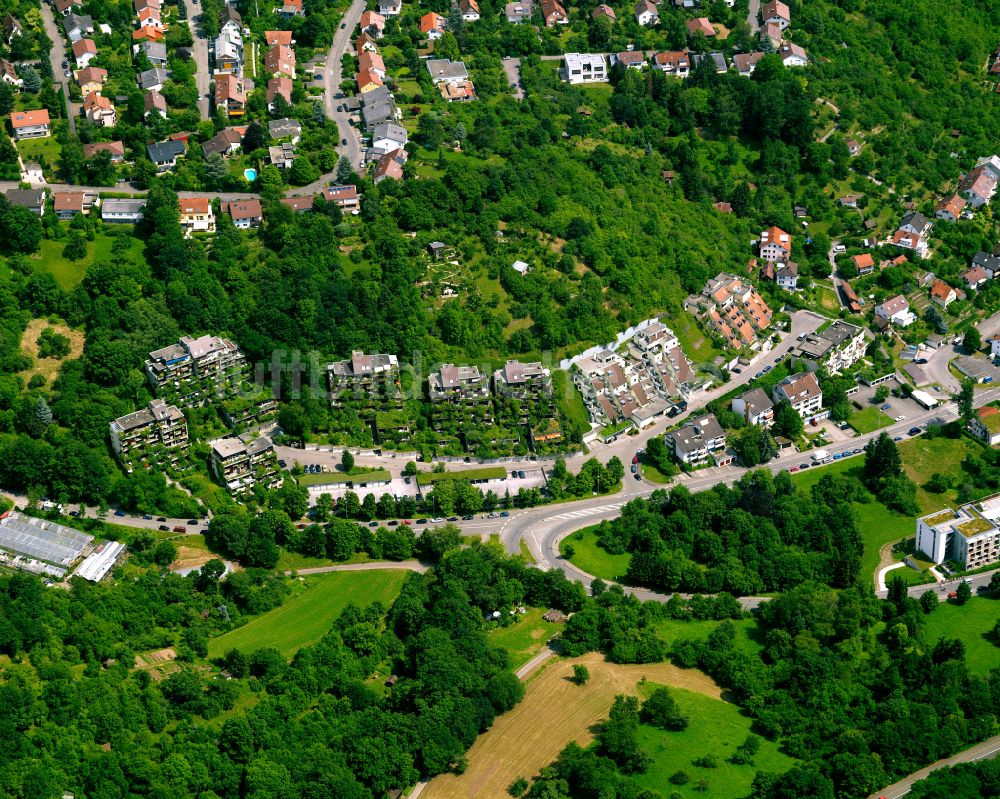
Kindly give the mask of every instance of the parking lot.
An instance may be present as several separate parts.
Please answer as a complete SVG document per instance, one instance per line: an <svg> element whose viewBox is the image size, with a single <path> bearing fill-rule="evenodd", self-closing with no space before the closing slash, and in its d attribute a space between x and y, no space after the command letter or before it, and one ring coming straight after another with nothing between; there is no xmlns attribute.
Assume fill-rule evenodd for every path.
<svg viewBox="0 0 1000 799"><path fill-rule="evenodd" d="M378 498L387 493L397 498L409 496L416 498L421 494L421 489L426 493L432 490L430 486L419 486L415 477L400 477L394 477L387 483L365 486L342 483L309 486L310 504L314 504L316 499L322 494L328 493L336 500L352 490L362 501L369 493ZM491 480L477 485L483 492L492 491L497 496L502 498L508 492L513 497L522 489L543 488L548 483L541 467L535 466L527 469L510 469L506 478ZM516 472L525 476L512 476ZM359 482L364 475L358 475Z"/></svg>

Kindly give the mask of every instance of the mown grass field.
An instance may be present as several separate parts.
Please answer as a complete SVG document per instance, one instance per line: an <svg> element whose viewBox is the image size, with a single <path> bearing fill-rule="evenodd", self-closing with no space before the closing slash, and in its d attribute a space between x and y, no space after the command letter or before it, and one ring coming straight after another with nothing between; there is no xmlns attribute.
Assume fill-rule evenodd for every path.
<svg viewBox="0 0 1000 799"><path fill-rule="evenodd" d="M490 645L508 650L512 668L516 669L528 661L542 649L547 641L562 630L564 623L549 623L542 619L545 609L528 607L526 613L518 617L519 621L508 627L498 628L489 632Z"/></svg>
<svg viewBox="0 0 1000 799"><path fill-rule="evenodd" d="M209 658L219 657L232 648L249 653L263 647L273 647L287 658L291 658L298 649L316 643L329 631L332 623L346 606L352 603L363 608L376 600L388 607L399 593L408 573L403 570L374 570L353 572L335 572L306 576L300 588L279 607L252 620L248 624L212 639L209 643Z"/></svg>
<svg viewBox="0 0 1000 799"><path fill-rule="evenodd" d="M656 630L670 648L676 641L683 639L692 640L704 640L722 623L714 620L676 620L668 619L656 623ZM731 622L736 630L734 647L751 655L758 655L763 649L763 641L755 619L748 618Z"/></svg>
<svg viewBox="0 0 1000 799"><path fill-rule="evenodd" d="M592 653L580 658L555 661L527 681L525 697L514 709L498 718L490 730L479 737L467 754L469 766L463 775L445 774L432 780L422 794L423 799L498 799L505 796L507 787L519 776L530 778L554 760L562 749L573 740L584 746L592 740L592 726L606 717L617 694L638 695L640 680L686 689L721 702L721 691L713 681L701 672L681 669L666 663L642 665L617 665L605 662L602 655ZM573 664L584 664L590 672L590 680L582 687L570 682Z"/></svg>
<svg viewBox="0 0 1000 799"><path fill-rule="evenodd" d="M984 676L991 670L1000 666L1000 650L992 631L1000 616L1000 597L988 596L983 597L975 596L962 607L952 602L941 603L925 620L924 638L930 648L941 638L958 639L965 645L967 662L972 671Z"/></svg>
<svg viewBox="0 0 1000 799"><path fill-rule="evenodd" d="M623 579L632 555L626 553L618 555L609 553L599 546L595 526L591 526L575 532L560 542L560 551L563 556L567 557L567 547L572 547L574 554L570 559L573 564L587 573L599 578L618 582Z"/></svg>
<svg viewBox="0 0 1000 799"><path fill-rule="evenodd" d="M680 709L689 719L688 729L678 732L668 732L643 724L639 728L639 744L653 759L645 773L635 775L639 785L658 792L670 785L670 795L687 798L738 799L749 795L753 780L758 771L781 773L791 768L795 761L780 751L777 744L765 739L752 764L736 765L728 761L750 733L752 719L743 715L736 705L692 691L674 688L671 692ZM691 761L713 754L718 760L717 768L695 767ZM688 775L690 781L680 786L673 786L668 779L681 770ZM650 694L657 686L649 682L641 688L644 695Z"/></svg>
<svg viewBox="0 0 1000 799"><path fill-rule="evenodd" d="M856 412L852 413L847 422L857 433L862 434L870 433L888 426L892 425L892 419L882 412L879 408L872 406Z"/></svg>

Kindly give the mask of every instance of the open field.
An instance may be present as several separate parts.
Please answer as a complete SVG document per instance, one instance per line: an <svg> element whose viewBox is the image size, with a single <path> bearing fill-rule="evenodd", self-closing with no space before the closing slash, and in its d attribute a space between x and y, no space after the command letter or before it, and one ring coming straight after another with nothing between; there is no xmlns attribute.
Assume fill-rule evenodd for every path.
<svg viewBox="0 0 1000 799"><path fill-rule="evenodd" d="M622 581L632 556L627 553L618 555L609 553L599 546L595 526L591 526L578 531L560 541L560 552L565 558L568 546L573 547L574 553L570 559L573 564L587 573L605 580Z"/></svg>
<svg viewBox="0 0 1000 799"><path fill-rule="evenodd" d="M940 438L930 439L922 435L899 443L899 450L903 459L904 471L917 485L917 500L923 512L928 513L953 504L956 500L957 490L953 489L943 493L931 493L922 487L937 472L951 476L957 488L963 481L962 461L970 454L981 450L981 445L965 437L957 439Z"/></svg>
<svg viewBox="0 0 1000 799"><path fill-rule="evenodd" d="M422 794L423 799L497 799L506 795L506 787L519 776L531 777L555 759L561 749L573 740L584 746L592 739L591 727L605 718L617 694L638 694L638 683L643 679L660 684L687 689L717 700L721 699L721 690L710 678L698 671L680 669L670 664L618 665L605 662L602 655L591 653L584 657L553 662L527 683L525 698L512 711L499 717L488 732L480 736L468 753L469 769L460 776L445 774L432 780ZM582 687L569 682L573 664L584 664L590 671L590 680Z"/></svg>
<svg viewBox="0 0 1000 799"><path fill-rule="evenodd" d="M499 647L509 651L512 669L516 669L528 661L542 649L547 641L562 630L564 623L548 623L541 618L546 609L529 607L526 614L520 616L518 622L508 627L498 628L489 632L489 641L491 646Z"/></svg>
<svg viewBox="0 0 1000 799"><path fill-rule="evenodd" d="M47 319L33 319L28 324L21 341L21 350L35 360L34 366L20 374L28 382L32 376L39 374L44 378L46 387L50 385L56 376L63 361L77 359L82 355L84 343L84 331L73 330L63 322L51 322ZM40 334L47 328L52 328L54 332L69 339L70 353L63 358L48 357L44 358L38 358L39 349L38 342Z"/></svg>
<svg viewBox="0 0 1000 799"><path fill-rule="evenodd" d="M666 643L668 648L680 639L695 640L705 640L722 622L711 620L680 620L666 619L656 623L656 630ZM753 617L731 622L735 628L736 634L733 644L735 648L755 656L763 650L762 634Z"/></svg>
<svg viewBox="0 0 1000 799"><path fill-rule="evenodd" d="M115 238L98 232L93 242L87 242L87 255L78 261L71 261L62 255L67 240L53 240L45 239L41 241L39 253L28 257L37 270L50 273L61 287L66 290L72 289L83 279L87 265L96 261L120 261L124 256L112 254L112 248ZM130 245L129 255L139 254L142 249L142 242L137 239L129 239Z"/></svg>
<svg viewBox="0 0 1000 799"><path fill-rule="evenodd" d="M315 643L327 633L332 623L348 604L366 606L377 600L388 607L398 594L408 573L400 570L374 570L359 572L332 572L301 578L303 588L285 601L283 605L256 618L243 626L212 639L209 643L209 658L219 657L232 647L248 653L263 647L273 647L290 659L298 649Z"/></svg>
<svg viewBox="0 0 1000 799"><path fill-rule="evenodd" d="M713 344L711 340L700 330L697 323L692 315L686 312L681 312L664 322L674 331L684 352L692 362L709 362L721 353Z"/></svg>
<svg viewBox="0 0 1000 799"><path fill-rule="evenodd" d="M924 617L926 622L924 638L929 648L942 638L957 639L965 645L967 661L971 671L983 676L1000 664L1000 650L992 632L995 624L1000 620L1000 597L991 596L981 597L975 596L963 606L950 602L942 603L928 616Z"/></svg>
<svg viewBox="0 0 1000 799"><path fill-rule="evenodd" d="M781 773L789 769L795 761L780 751L777 744L765 739L752 765L735 765L727 761L750 734L752 720L742 714L737 706L696 692L673 688L672 694L680 709L689 719L689 726L681 732L667 732L645 724L640 725L638 738L641 746L653 759L645 773L634 775L639 785L659 792L669 785L671 795L687 798L706 797L713 799L740 799L750 794L753 780L758 771ZM718 758L718 767L711 769L694 767L692 761L710 754ZM669 777L682 770L691 777L687 784L678 787L669 784ZM657 686L649 683L641 687L643 694L650 694Z"/></svg>
<svg viewBox="0 0 1000 799"><path fill-rule="evenodd" d="M870 433L888 426L892 425L892 419L885 414L876 407L868 407L863 410L852 413L847 422L857 433L862 434Z"/></svg>

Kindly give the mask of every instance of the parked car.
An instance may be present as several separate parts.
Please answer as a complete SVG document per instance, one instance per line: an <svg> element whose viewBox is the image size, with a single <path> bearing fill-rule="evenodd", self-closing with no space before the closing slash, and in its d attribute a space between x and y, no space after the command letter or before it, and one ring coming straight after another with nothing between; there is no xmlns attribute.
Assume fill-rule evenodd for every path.
<svg viewBox="0 0 1000 799"><path fill-rule="evenodd" d="M80 517L80 515L81 515L79 511L70 511L69 514L72 517Z"/></svg>
<svg viewBox="0 0 1000 799"><path fill-rule="evenodd" d="M300 530L305 529L307 525L304 523L300 523L296 525L296 529Z"/></svg>
<svg viewBox="0 0 1000 799"><path fill-rule="evenodd" d="M800 470L809 468L810 464L807 462L799 465Z"/></svg>
<svg viewBox="0 0 1000 799"><path fill-rule="evenodd" d="M151 520L154 518L150 515L144 515L142 516L143 520Z"/></svg>
<svg viewBox="0 0 1000 799"><path fill-rule="evenodd" d="M187 532L186 527L178 525L178 526L173 527L173 532L183 534Z"/></svg>
<svg viewBox="0 0 1000 799"><path fill-rule="evenodd" d="M641 474L637 473L634 475L634 479L641 482L642 478Z"/></svg>
<svg viewBox="0 0 1000 799"><path fill-rule="evenodd" d="M158 528L159 531L168 531L171 529L166 525L160 525Z"/></svg>
<svg viewBox="0 0 1000 799"><path fill-rule="evenodd" d="M346 138L342 138L341 143L342 146L346 146L347 144L347 140Z"/></svg>
<svg viewBox="0 0 1000 799"><path fill-rule="evenodd" d="M635 455L632 460L631 463L633 464L637 464L639 461L639 456L637 455Z"/></svg>
<svg viewBox="0 0 1000 799"><path fill-rule="evenodd" d="M880 410L884 411L889 410L891 406L890 405L889 403L884 403L884 404L880 406Z"/></svg>
<svg viewBox="0 0 1000 799"><path fill-rule="evenodd" d="M434 523L440 523L444 521L445 520L441 517L435 517L430 520Z"/></svg>
<svg viewBox="0 0 1000 799"><path fill-rule="evenodd" d="M521 479L525 479L526 475L525 471L519 469L518 473L518 477Z"/></svg>
<svg viewBox="0 0 1000 799"><path fill-rule="evenodd" d="M199 524L199 520L195 519L191 519L187 521L187 524L192 526L196 526Z"/></svg>
<svg viewBox="0 0 1000 799"><path fill-rule="evenodd" d="M502 517L509 517L510 515L509 511L502 511L499 515Z"/></svg>
<svg viewBox="0 0 1000 799"><path fill-rule="evenodd" d="M416 520L416 524L419 525L425 525L429 522L427 518L421 518Z"/></svg>
<svg viewBox="0 0 1000 799"><path fill-rule="evenodd" d="M474 520L474 515L466 515L462 517L463 522L464 521L469 521Z"/></svg>
<svg viewBox="0 0 1000 799"><path fill-rule="evenodd" d="M126 515L124 511L120 510L116 510L113 514L117 517L125 517Z"/></svg>
<svg viewBox="0 0 1000 799"><path fill-rule="evenodd" d="M907 433L911 436L919 435L922 431L921 427L916 426L911 428Z"/></svg>
<svg viewBox="0 0 1000 799"><path fill-rule="evenodd" d="M635 474L637 471L637 466L636 464L632 464L630 468L631 472L631 473Z"/></svg>
<svg viewBox="0 0 1000 799"><path fill-rule="evenodd" d="M380 524L376 521L370 521L368 525L369 528L377 528Z"/></svg>
<svg viewBox="0 0 1000 799"><path fill-rule="evenodd" d="M770 365L763 367L762 372L765 373L765 374L769 372L774 368Z"/></svg>
<svg viewBox="0 0 1000 799"><path fill-rule="evenodd" d="M397 526L400 522L396 520L391 520L386 523L390 527ZM377 523L375 523L376 525L377 527Z"/></svg>
<svg viewBox="0 0 1000 799"><path fill-rule="evenodd" d="M451 516L453 517L448 517L447 521L450 522L456 522L460 519L456 516Z"/></svg>
<svg viewBox="0 0 1000 799"><path fill-rule="evenodd" d="M412 520L407 520L409 519L405 520L402 520L402 524L407 525L412 525Z"/></svg>
<svg viewBox="0 0 1000 799"><path fill-rule="evenodd" d="M165 522L167 521L166 517L162 517L162 516L155 519L159 522Z"/></svg>
<svg viewBox="0 0 1000 799"><path fill-rule="evenodd" d="M898 415L894 417L894 421L896 422L900 422L906 419L905 415Z"/></svg>
<svg viewBox="0 0 1000 799"><path fill-rule="evenodd" d="M286 462L284 460L280 459L279 458L278 463L278 464L280 468L286 468L287 466Z"/></svg>
<svg viewBox="0 0 1000 799"><path fill-rule="evenodd" d="M796 466L792 466L789 470L790 473L798 472L799 468L800 467Z"/></svg>
<svg viewBox="0 0 1000 799"><path fill-rule="evenodd" d="M497 518L501 515L500 514L496 512L490 512L487 517L488 518Z"/></svg>
<svg viewBox="0 0 1000 799"><path fill-rule="evenodd" d="M913 361L913 363L919 365L923 365L928 363L928 359L926 358L918 358Z"/></svg>
<svg viewBox="0 0 1000 799"><path fill-rule="evenodd" d="M763 376L764 372L763 371L759 371L754 375L754 379L758 379Z"/></svg>

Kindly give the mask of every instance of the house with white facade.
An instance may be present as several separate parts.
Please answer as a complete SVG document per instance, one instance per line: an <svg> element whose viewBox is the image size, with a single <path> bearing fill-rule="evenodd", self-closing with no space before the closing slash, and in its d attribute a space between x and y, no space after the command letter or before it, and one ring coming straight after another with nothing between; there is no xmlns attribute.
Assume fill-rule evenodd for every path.
<svg viewBox="0 0 1000 799"><path fill-rule="evenodd" d="M600 82L608 82L608 70L607 61L604 55L599 53L565 53L564 60L565 79L572 85Z"/></svg>
<svg viewBox="0 0 1000 799"><path fill-rule="evenodd" d="M900 327L906 327L916 321L916 317L910 309L908 301L904 295L900 294L883 302L875 307L874 312L877 317L885 320L890 323Z"/></svg>
<svg viewBox="0 0 1000 799"><path fill-rule="evenodd" d="M822 410L822 403L823 395L816 376L813 372L801 372L787 377L774 387L772 395L775 402L788 402L803 419L809 419L819 414Z"/></svg>

